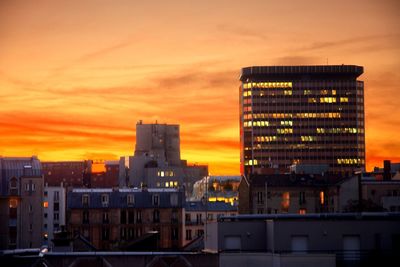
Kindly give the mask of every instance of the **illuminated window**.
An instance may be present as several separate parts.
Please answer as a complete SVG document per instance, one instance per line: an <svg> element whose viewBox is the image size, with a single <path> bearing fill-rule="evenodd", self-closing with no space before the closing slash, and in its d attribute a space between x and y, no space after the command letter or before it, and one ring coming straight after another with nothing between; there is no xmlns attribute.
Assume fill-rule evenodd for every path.
<svg viewBox="0 0 400 267"><path fill-rule="evenodd" d="M306 214L306 209L302 208L300 209L299 210L299 214L303 215Z"/></svg>
<svg viewBox="0 0 400 267"><path fill-rule="evenodd" d="M293 129L291 128L280 128L282 129L277 129L277 133L280 134L286 134L293 133Z"/></svg>
<svg viewBox="0 0 400 267"><path fill-rule="evenodd" d="M311 95L312 93L312 91L310 90L304 90L304 95Z"/></svg>
<svg viewBox="0 0 400 267"><path fill-rule="evenodd" d="M17 199L10 199L9 202L9 208L17 208L18 203Z"/></svg>
<svg viewBox="0 0 400 267"><path fill-rule="evenodd" d="M48 201L44 201L43 203L43 207L46 208L48 208L48 203L49 205Z"/></svg>
<svg viewBox="0 0 400 267"><path fill-rule="evenodd" d="M349 102L348 101L348 97L340 97L340 102L345 103Z"/></svg>
<svg viewBox="0 0 400 267"><path fill-rule="evenodd" d="M317 103L317 102L316 98L308 98L308 103Z"/></svg>
<svg viewBox="0 0 400 267"><path fill-rule="evenodd" d="M292 95L292 90L284 90L284 95Z"/></svg>
<svg viewBox="0 0 400 267"><path fill-rule="evenodd" d="M336 95L336 90L332 90L332 95Z"/></svg>
<svg viewBox="0 0 400 267"><path fill-rule="evenodd" d="M320 191L320 204L323 205L324 205L325 200L324 191Z"/></svg>
<svg viewBox="0 0 400 267"><path fill-rule="evenodd" d="M321 90L320 93L322 95L327 95L328 94L328 90Z"/></svg>
<svg viewBox="0 0 400 267"><path fill-rule="evenodd" d="M284 192L282 195L282 201L281 205L282 211L287 212L288 212L290 204L290 193L288 192Z"/></svg>
<svg viewBox="0 0 400 267"><path fill-rule="evenodd" d="M166 182L165 185L165 187L169 187L169 182Z"/></svg>
<svg viewBox="0 0 400 267"><path fill-rule="evenodd" d="M281 126L292 126L293 125L293 121L280 121Z"/></svg>

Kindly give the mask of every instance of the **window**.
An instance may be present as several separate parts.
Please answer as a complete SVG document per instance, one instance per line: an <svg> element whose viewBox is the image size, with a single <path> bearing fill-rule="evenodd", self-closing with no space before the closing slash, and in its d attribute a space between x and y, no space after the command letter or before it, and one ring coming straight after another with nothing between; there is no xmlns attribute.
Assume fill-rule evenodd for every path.
<svg viewBox="0 0 400 267"><path fill-rule="evenodd" d="M263 204L264 203L263 196L263 192L257 192L257 204Z"/></svg>
<svg viewBox="0 0 400 267"><path fill-rule="evenodd" d="M137 223L141 223L142 221L142 214L141 210L138 210L136 214L137 216L136 217L136 221Z"/></svg>
<svg viewBox="0 0 400 267"><path fill-rule="evenodd" d="M306 203L305 192L299 192L299 204L301 205Z"/></svg>
<svg viewBox="0 0 400 267"><path fill-rule="evenodd" d="M48 214L46 213L44 213L44 218L47 218L48 216Z"/></svg>
<svg viewBox="0 0 400 267"><path fill-rule="evenodd" d="M109 216L108 212L103 212L103 223L109 223Z"/></svg>
<svg viewBox="0 0 400 267"><path fill-rule="evenodd" d="M134 224L134 212L135 211L131 210L129 211L128 212L128 223L130 224Z"/></svg>
<svg viewBox="0 0 400 267"><path fill-rule="evenodd" d="M257 210L257 214L263 214L264 213L264 209L262 208L258 208Z"/></svg>
<svg viewBox="0 0 400 267"><path fill-rule="evenodd" d="M200 213L201 214L196 214L196 218L197 224L202 224L202 214Z"/></svg>
<svg viewBox="0 0 400 267"><path fill-rule="evenodd" d="M54 213L54 216L53 217L55 221L59 220L59 214L58 213Z"/></svg>
<svg viewBox="0 0 400 267"><path fill-rule="evenodd" d="M178 223L178 211L174 209L172 212L171 218L171 222L174 223Z"/></svg>
<svg viewBox="0 0 400 267"><path fill-rule="evenodd" d="M177 206L178 204L178 194L173 193L173 194L170 195L170 200L171 206Z"/></svg>
<svg viewBox="0 0 400 267"><path fill-rule="evenodd" d="M307 253L308 249L308 236L298 235L300 236L292 236L291 239L291 251L294 253Z"/></svg>
<svg viewBox="0 0 400 267"><path fill-rule="evenodd" d="M126 216L126 210L121 210L120 215L120 223L122 224L126 224L127 219Z"/></svg>
<svg viewBox="0 0 400 267"><path fill-rule="evenodd" d="M213 214L212 213L208 213L207 215L207 219L208 221L212 221L213 219Z"/></svg>
<svg viewBox="0 0 400 267"><path fill-rule="evenodd" d="M299 208L299 214L303 215L306 214L306 209L305 208L301 208L300 210Z"/></svg>
<svg viewBox="0 0 400 267"><path fill-rule="evenodd" d="M29 212L33 212L33 208L32 204L29 204Z"/></svg>
<svg viewBox="0 0 400 267"><path fill-rule="evenodd" d="M288 192L284 192L282 195L282 197L281 208L283 212L287 212L289 211L290 201L290 193Z"/></svg>
<svg viewBox="0 0 400 267"><path fill-rule="evenodd" d="M134 195L132 194L128 194L127 197L127 204L130 205L134 205Z"/></svg>
<svg viewBox="0 0 400 267"><path fill-rule="evenodd" d="M83 196L82 194L82 205L84 206L88 206L89 204L89 196L88 194L84 194Z"/></svg>
<svg viewBox="0 0 400 267"><path fill-rule="evenodd" d="M29 183L26 183L25 186L25 191L29 191L30 190L30 186Z"/></svg>
<svg viewBox="0 0 400 267"><path fill-rule="evenodd" d="M325 201L325 196L324 191L320 191L320 204L323 205L324 205Z"/></svg>
<svg viewBox="0 0 400 267"><path fill-rule="evenodd" d="M31 191L34 192L36 188L36 187L35 183L31 183Z"/></svg>
<svg viewBox="0 0 400 267"><path fill-rule="evenodd" d="M187 223L191 221L191 217L190 214L185 214L185 220Z"/></svg>
<svg viewBox="0 0 400 267"><path fill-rule="evenodd" d="M159 206L159 195L158 194L154 194L152 200L154 206Z"/></svg>
<svg viewBox="0 0 400 267"><path fill-rule="evenodd" d="M178 240L179 235L178 234L178 228L174 227L172 228L171 229L171 239L174 240Z"/></svg>
<svg viewBox="0 0 400 267"><path fill-rule="evenodd" d="M224 249L227 250L241 250L241 236L224 236Z"/></svg>
<svg viewBox="0 0 400 267"><path fill-rule="evenodd" d="M344 235L343 238L343 254L344 260L360 260L360 236L358 235Z"/></svg>
<svg viewBox="0 0 400 267"><path fill-rule="evenodd" d="M85 224L89 223L89 211L83 211L82 220L83 223Z"/></svg>
<svg viewBox="0 0 400 267"><path fill-rule="evenodd" d="M48 192L46 191L44 191L44 196L47 197L48 196Z"/></svg>
<svg viewBox="0 0 400 267"><path fill-rule="evenodd" d="M59 211L59 203L54 203L53 206L54 204L53 209L55 211Z"/></svg>
<svg viewBox="0 0 400 267"><path fill-rule="evenodd" d="M48 208L49 203L47 202L49 201L44 201L43 203L43 207L46 208Z"/></svg>
<svg viewBox="0 0 400 267"><path fill-rule="evenodd" d="M59 191L55 191L54 194L54 201L59 201Z"/></svg>
<svg viewBox="0 0 400 267"><path fill-rule="evenodd" d="M192 230L191 229L187 229L186 232L186 240L192 240Z"/></svg>
<svg viewBox="0 0 400 267"><path fill-rule="evenodd" d="M109 240L109 228L102 228L102 240Z"/></svg>
<svg viewBox="0 0 400 267"><path fill-rule="evenodd" d="M155 223L159 223L160 221L160 214L159 210L154 210L153 213L153 222Z"/></svg>
<svg viewBox="0 0 400 267"><path fill-rule="evenodd" d="M109 195L107 194L102 194L101 197L102 205L103 207L107 207L109 203Z"/></svg>

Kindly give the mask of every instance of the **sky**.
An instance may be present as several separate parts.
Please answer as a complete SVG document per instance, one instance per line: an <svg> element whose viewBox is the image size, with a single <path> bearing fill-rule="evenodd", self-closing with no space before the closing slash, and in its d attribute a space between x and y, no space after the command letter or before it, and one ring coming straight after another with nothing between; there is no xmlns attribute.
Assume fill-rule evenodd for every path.
<svg viewBox="0 0 400 267"><path fill-rule="evenodd" d="M308 0L300 1L237 1L233 0L197 1L145 1L73 0L65 1L43 0L1 0L0 5L0 156L24 156L37 155L43 161L95 159L117 159L121 156L133 154L135 142L135 126L137 122L179 124L181 135L181 156L190 163L208 164L211 175L239 174L239 75L242 67L257 65L304 65L347 64L364 66L364 74L359 78L365 82L366 145L367 170L381 165L384 158L400 163L400 113L397 108L400 97L400 21L398 1L341 0L333 1Z"/></svg>

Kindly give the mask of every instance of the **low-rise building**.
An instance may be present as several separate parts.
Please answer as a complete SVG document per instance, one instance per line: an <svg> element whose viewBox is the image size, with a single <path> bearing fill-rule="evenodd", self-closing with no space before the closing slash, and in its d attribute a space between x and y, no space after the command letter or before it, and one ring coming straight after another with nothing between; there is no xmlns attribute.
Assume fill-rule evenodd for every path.
<svg viewBox="0 0 400 267"><path fill-rule="evenodd" d="M301 265L308 266L362 266L391 265L398 260L398 252L400 248L400 213L337 213L331 214L325 213L323 214L301 214L248 215L228 216L220 218L216 223L208 224L208 231L211 237L206 242L206 249L220 252L220 266L227 266L227 262L232 263L228 266L267 266L297 266Z"/></svg>
<svg viewBox="0 0 400 267"><path fill-rule="evenodd" d="M273 175L252 175L248 178L244 176L239 187L239 213L244 214L257 214L296 213L300 214L330 212L338 212L343 210L348 203L349 200L358 199L358 176L348 177L325 175L294 174L277 174Z"/></svg>
<svg viewBox="0 0 400 267"><path fill-rule="evenodd" d="M118 189L111 189L103 188L101 189L74 189L68 193L67 199L68 227L69 231L75 234L79 233L93 244L98 249L104 250L119 249L124 250L137 240L145 238L149 234L157 234L157 249L164 250L182 248L183 221L184 215L183 211L185 200L183 191L176 189L136 189L132 188Z"/></svg>
<svg viewBox="0 0 400 267"><path fill-rule="evenodd" d="M185 203L185 210L184 233L182 243L185 245L200 237L205 237L205 239L209 236L205 231L205 224L217 221L217 218L224 216L231 215L229 216L237 215L237 206L232 206L231 204L223 202L217 202L195 201L191 201Z"/></svg>

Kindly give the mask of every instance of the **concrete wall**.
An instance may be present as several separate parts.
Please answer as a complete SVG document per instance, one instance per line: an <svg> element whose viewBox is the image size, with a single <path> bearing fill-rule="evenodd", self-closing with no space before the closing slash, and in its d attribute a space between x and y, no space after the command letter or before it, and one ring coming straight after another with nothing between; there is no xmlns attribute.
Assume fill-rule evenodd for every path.
<svg viewBox="0 0 400 267"><path fill-rule="evenodd" d="M267 240L265 222L261 223L258 221L239 221L235 222L219 222L218 227L218 247L220 251L225 249L224 241L225 237L230 236L241 236L241 246L243 251L250 251L248 250L257 251L266 251L266 238Z"/></svg>
<svg viewBox="0 0 400 267"><path fill-rule="evenodd" d="M308 255L290 254L286 254L256 253L221 253L219 262L221 267L262 267L268 266L275 267L296 267L301 266L314 267L336 267L336 259L334 254L313 254Z"/></svg>

